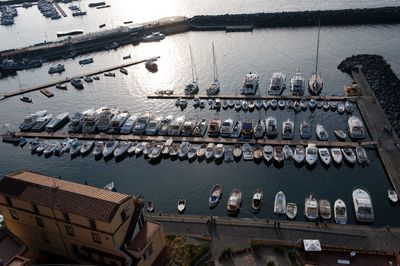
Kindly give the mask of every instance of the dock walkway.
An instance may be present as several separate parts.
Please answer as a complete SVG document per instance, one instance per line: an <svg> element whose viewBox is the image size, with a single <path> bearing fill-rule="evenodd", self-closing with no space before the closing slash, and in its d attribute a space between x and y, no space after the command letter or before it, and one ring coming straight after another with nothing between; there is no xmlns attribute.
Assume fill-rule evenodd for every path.
<svg viewBox="0 0 400 266"><path fill-rule="evenodd" d="M400 151L397 146L400 142L398 137L392 127L390 122L387 117L384 110L380 105L368 83L364 75L361 71L353 71L352 74L353 78L360 88L362 95L358 97L357 104L361 114L366 124L367 129L368 129L372 139L376 141L378 153L383 164L386 172L396 192L400 195Z"/></svg>
<svg viewBox="0 0 400 266"><path fill-rule="evenodd" d="M59 83L65 83L70 82L70 81L73 77L69 78L67 78L40 85L33 87L15 91L13 92L2 94L2 99L13 97L27 93L47 88L54 86ZM155 60L159 58L159 56L155 57L127 63L109 67L82 74L81 76L91 76L101 74L105 72L107 72L117 70L121 68L127 67L138 64L143 63L150 60Z"/></svg>
<svg viewBox="0 0 400 266"><path fill-rule="evenodd" d="M106 141L112 139L120 141L144 141L148 142L153 141L164 142L171 137L176 142L182 142L187 141L191 143L220 143L229 145L249 143L250 144L256 144L278 146L288 145L291 146L301 145L305 146L309 143L315 144L319 147L338 147L342 148L346 147L355 148L359 146L370 146L377 143L369 141L359 143L357 142L324 141L310 140L283 140L263 138L264 139L246 139L248 140L233 138L223 138L219 137L215 138L207 137L195 137L173 136L158 136L136 135L128 134L130 135L112 134L103 133L95 134L84 134L80 133L78 134L62 132L18 132L16 135L31 138L39 137L37 138L55 139L76 138L83 140L87 140Z"/></svg>
<svg viewBox="0 0 400 266"><path fill-rule="evenodd" d="M278 99L299 101L302 99L310 100L311 99L326 101L345 101L352 98L354 99L356 97L340 96L318 96L306 95L302 96L284 95L269 95L265 96L255 95L200 95L172 94L173 95L159 94L152 95L148 95L147 98L150 99L180 99L178 98L187 99L194 99L195 95L201 99L207 99L236 100L255 100L259 99L266 100Z"/></svg>
<svg viewBox="0 0 400 266"><path fill-rule="evenodd" d="M227 248L237 249L241 249L250 247L250 241L255 239L289 243L300 246L303 239L319 239L323 248L326 246L355 250L371 250L379 252L391 252L400 250L400 229L389 227L380 228L363 225L338 225L330 223L326 225L300 221L292 221L268 219L246 218L214 217L215 223L207 223L211 216L161 214L147 214L147 220L162 224L167 234L203 237L211 239L212 256L215 257L219 255L221 251ZM274 221L280 221L279 228L274 227Z"/></svg>
<svg viewBox="0 0 400 266"><path fill-rule="evenodd" d="M61 14L63 17L67 17L67 15L63 9L62 9L58 3L59 2L54 1L52 2L53 4Z"/></svg>

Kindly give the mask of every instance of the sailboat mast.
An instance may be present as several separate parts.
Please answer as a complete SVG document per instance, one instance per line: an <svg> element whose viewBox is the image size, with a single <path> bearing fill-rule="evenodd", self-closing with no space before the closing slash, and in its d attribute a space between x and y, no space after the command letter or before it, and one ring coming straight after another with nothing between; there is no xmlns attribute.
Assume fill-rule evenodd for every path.
<svg viewBox="0 0 400 266"><path fill-rule="evenodd" d="M216 60L214 47L214 43L212 42L213 59L213 63L214 75L214 81L218 80L218 76L217 69Z"/></svg>
<svg viewBox="0 0 400 266"><path fill-rule="evenodd" d="M191 64L192 80L193 81L195 80L194 73L193 60L192 51L190 43L189 44L190 56Z"/></svg>
<svg viewBox="0 0 400 266"><path fill-rule="evenodd" d="M316 60L315 69L315 73L317 76L318 66L319 53L319 49L320 33L320 20L319 23L318 33L317 44L317 49Z"/></svg>

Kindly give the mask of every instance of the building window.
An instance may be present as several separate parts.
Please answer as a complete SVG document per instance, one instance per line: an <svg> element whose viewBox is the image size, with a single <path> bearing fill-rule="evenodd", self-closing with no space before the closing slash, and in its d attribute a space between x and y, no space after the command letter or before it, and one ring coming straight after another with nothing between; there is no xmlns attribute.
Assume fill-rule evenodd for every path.
<svg viewBox="0 0 400 266"><path fill-rule="evenodd" d="M68 213L67 212L63 212L64 219L66 222L70 222L70 218Z"/></svg>
<svg viewBox="0 0 400 266"><path fill-rule="evenodd" d="M122 221L125 221L127 217L125 210L123 210L122 209L121 214Z"/></svg>
<svg viewBox="0 0 400 266"><path fill-rule="evenodd" d="M80 254L78 246L75 244L71 244L72 253L77 255Z"/></svg>
<svg viewBox="0 0 400 266"><path fill-rule="evenodd" d="M99 243L100 245L101 241L100 237L98 233L92 232L92 236L93 240L95 243Z"/></svg>
<svg viewBox="0 0 400 266"><path fill-rule="evenodd" d="M12 209L10 209L10 213L13 219L18 220L19 220L18 216L16 211Z"/></svg>
<svg viewBox="0 0 400 266"><path fill-rule="evenodd" d="M49 239L46 233L42 232L41 233L42 241L46 243L50 243Z"/></svg>
<svg viewBox="0 0 400 266"><path fill-rule="evenodd" d="M39 212L38 208L36 204L32 204L33 210L35 213L39 213Z"/></svg>
<svg viewBox="0 0 400 266"><path fill-rule="evenodd" d="M44 227L42 228L46 227L44 225L43 219L40 217L35 217L37 225L40 227Z"/></svg>
<svg viewBox="0 0 400 266"><path fill-rule="evenodd" d="M93 229L97 229L96 224L94 219L89 219L91 229L92 228Z"/></svg>
<svg viewBox="0 0 400 266"><path fill-rule="evenodd" d="M6 197L6 201L9 206L13 206L11 199L8 197Z"/></svg>
<svg viewBox="0 0 400 266"><path fill-rule="evenodd" d="M67 234L71 236L74 236L74 230L72 226L67 225L65 226Z"/></svg>

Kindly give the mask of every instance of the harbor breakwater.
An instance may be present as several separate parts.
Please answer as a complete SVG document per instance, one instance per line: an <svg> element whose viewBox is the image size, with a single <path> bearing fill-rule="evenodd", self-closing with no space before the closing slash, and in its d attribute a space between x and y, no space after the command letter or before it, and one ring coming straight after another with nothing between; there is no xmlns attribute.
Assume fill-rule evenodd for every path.
<svg viewBox="0 0 400 266"><path fill-rule="evenodd" d="M354 55L347 58L339 64L337 68L342 71L351 75L351 71L357 69L363 73L367 81L379 102L384 109L397 135L400 135L400 107L399 103L400 95L400 80L393 71L389 65L382 56L378 55L361 54L359 55Z"/></svg>

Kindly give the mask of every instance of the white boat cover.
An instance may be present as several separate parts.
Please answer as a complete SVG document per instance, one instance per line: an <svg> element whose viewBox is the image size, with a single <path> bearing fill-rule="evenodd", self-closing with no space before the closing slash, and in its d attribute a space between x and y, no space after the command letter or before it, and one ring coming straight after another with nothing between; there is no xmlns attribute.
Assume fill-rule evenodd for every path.
<svg viewBox="0 0 400 266"><path fill-rule="evenodd" d="M305 239L303 239L304 250L310 252L317 251L321 251L321 245L319 240Z"/></svg>

